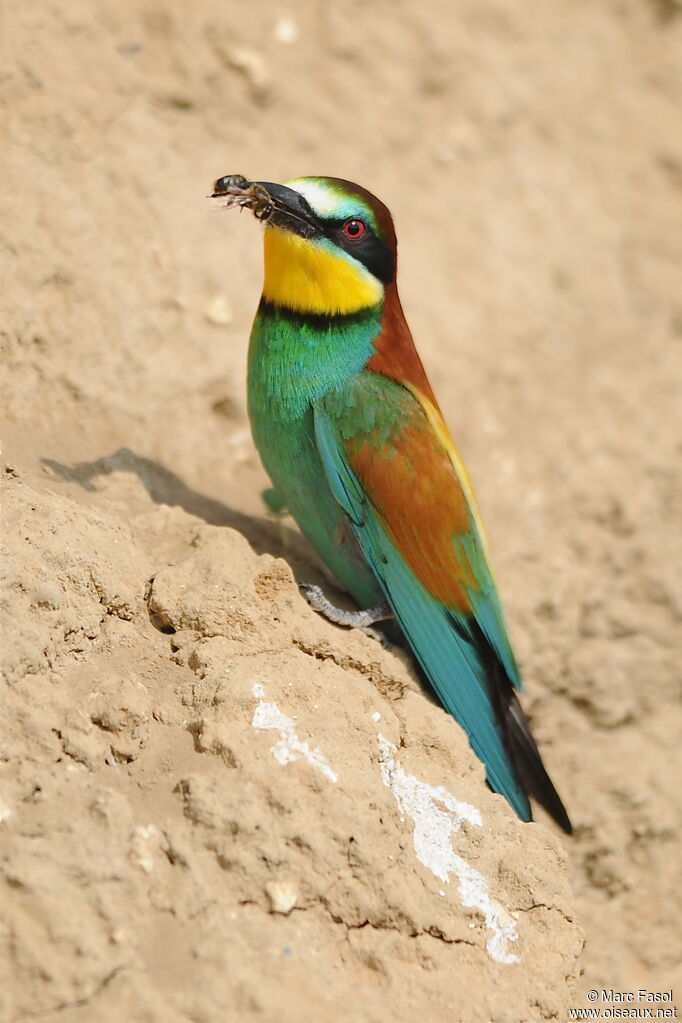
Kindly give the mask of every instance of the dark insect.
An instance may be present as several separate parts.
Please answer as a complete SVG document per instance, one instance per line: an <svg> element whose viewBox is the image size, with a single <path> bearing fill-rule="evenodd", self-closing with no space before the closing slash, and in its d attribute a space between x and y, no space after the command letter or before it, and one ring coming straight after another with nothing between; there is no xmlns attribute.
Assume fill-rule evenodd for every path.
<svg viewBox="0 0 682 1023"><path fill-rule="evenodd" d="M273 210L272 199L265 187L259 183L250 182L240 174L223 176L215 181L211 198L226 198L225 208L237 207L251 209L258 220L267 220Z"/></svg>

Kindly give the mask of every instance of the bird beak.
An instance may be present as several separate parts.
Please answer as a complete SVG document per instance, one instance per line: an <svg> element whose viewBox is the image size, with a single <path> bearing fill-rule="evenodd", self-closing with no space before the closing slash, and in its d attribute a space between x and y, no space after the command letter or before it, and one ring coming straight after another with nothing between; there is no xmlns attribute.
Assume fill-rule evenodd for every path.
<svg viewBox="0 0 682 1023"><path fill-rule="evenodd" d="M311 238L321 234L321 228L310 206L300 193L286 186L270 182L250 182L239 175L230 175L217 179L211 198L227 197L229 206L235 205L252 209L257 218L271 225L291 232L305 238Z"/></svg>

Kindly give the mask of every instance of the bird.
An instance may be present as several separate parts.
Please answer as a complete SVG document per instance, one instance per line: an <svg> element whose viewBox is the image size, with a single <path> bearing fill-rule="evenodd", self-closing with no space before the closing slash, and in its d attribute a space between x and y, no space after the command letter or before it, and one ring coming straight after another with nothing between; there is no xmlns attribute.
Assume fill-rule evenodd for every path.
<svg viewBox="0 0 682 1023"><path fill-rule="evenodd" d="M287 509L341 587L353 597L359 611L338 610L317 586L304 587L310 603L334 622L364 627L393 619L439 701L464 729L473 750L485 766L488 785L506 799L522 822L533 820L530 796L537 800L567 835L573 833L568 814L546 770L518 698L522 683L490 564L487 541L470 478L447 427L407 324L397 289L397 238L388 206L363 187L340 178L307 176L281 184L227 175L215 181L212 196L251 210L264 225L264 281L249 343L247 376L248 410L254 442L273 485L276 504Z"/></svg>

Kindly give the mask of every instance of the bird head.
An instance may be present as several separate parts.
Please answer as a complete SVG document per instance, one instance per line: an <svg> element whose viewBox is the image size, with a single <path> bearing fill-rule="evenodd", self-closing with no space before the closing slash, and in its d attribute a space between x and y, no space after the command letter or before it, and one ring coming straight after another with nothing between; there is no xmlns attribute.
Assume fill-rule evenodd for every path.
<svg viewBox="0 0 682 1023"><path fill-rule="evenodd" d="M350 315L382 306L386 288L395 280L397 253L396 237L391 214L383 203L362 187L341 179L328 177L300 177L283 185L266 182L249 182L237 176L219 178L214 187L214 197L228 196L228 205L248 206L265 225L263 298L273 305L309 315L336 316Z"/></svg>

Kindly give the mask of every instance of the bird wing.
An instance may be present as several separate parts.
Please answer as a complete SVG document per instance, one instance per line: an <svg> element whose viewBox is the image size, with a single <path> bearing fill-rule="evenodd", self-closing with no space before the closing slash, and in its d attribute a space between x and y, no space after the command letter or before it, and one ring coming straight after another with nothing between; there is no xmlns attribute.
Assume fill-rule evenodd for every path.
<svg viewBox="0 0 682 1023"><path fill-rule="evenodd" d="M487 561L485 547L471 491L445 427L436 428L432 414L409 388L366 370L315 403L315 436L334 497L348 514L361 547L417 659L445 708L463 725L477 754L484 761L492 788L505 795L522 819L532 819L528 797L512 755L507 725L509 705L518 706L512 690L521 683L507 635L499 599Z"/></svg>

